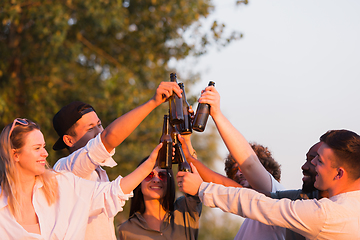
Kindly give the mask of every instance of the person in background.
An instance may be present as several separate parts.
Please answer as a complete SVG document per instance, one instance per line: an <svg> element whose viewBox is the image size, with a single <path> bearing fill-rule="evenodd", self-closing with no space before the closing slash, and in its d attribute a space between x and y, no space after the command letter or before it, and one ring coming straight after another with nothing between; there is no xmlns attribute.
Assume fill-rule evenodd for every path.
<svg viewBox="0 0 360 240"><path fill-rule="evenodd" d="M230 153L225 160L225 170L227 177L213 171L199 161L196 157L196 152L191 144L190 135L183 135L179 140L181 141L185 155L187 160L199 169L199 173L202 178L207 179L206 181L224 185L224 186L252 188L247 179L247 178L252 179L257 177L255 174L245 177L241 170L239 164ZM235 238L233 239L260 239L264 240L268 239L270 240L285 239L285 229L280 227L273 226L269 226L260 222L246 218L242 224ZM285 188L279 183L281 172L280 165L274 160L270 151L264 146L257 144L248 144L256 154L263 167L268 173L270 176L272 184L272 191L282 190Z"/></svg>
<svg viewBox="0 0 360 240"><path fill-rule="evenodd" d="M170 240L175 239L180 239L195 240L198 236L199 222L202 206L200 199L196 196L187 195L179 197L175 200L175 184L172 169L161 169L156 166L150 174L135 188L133 197L131 200L131 206L128 220L120 225L119 230L119 236L121 240L137 240L166 239ZM148 158L146 157L140 164Z"/></svg>
<svg viewBox="0 0 360 240"><path fill-rule="evenodd" d="M47 158L48 154L45 148L45 141L38 125L30 120L17 118L3 129L0 136L0 235L2 240L25 239L84 239L89 216L95 216L101 213L110 218L116 215L122 208L128 198L132 196L132 190L153 170L161 143L157 146L146 161L131 173L124 178L120 176L112 182L96 182L82 179L69 172L60 173L48 168Z"/></svg>
<svg viewBox="0 0 360 240"><path fill-rule="evenodd" d="M150 100L116 119L107 127L103 129L101 122L94 109L91 105L77 101L63 107L60 111L56 113L53 119L53 125L59 136L59 138L52 148L55 150L68 149L70 154L66 157L62 158L55 163L54 169L58 171L63 170L69 171L82 178L89 180L100 182L105 182L109 181L108 176L102 166L113 167L117 164L112 158L115 152L115 148L123 142L151 111L164 102L174 93L181 97L181 90L177 84L173 82L161 82L154 95ZM116 240L113 219L103 213L89 218L85 238L86 240L109 239Z"/></svg>
<svg viewBox="0 0 360 240"><path fill-rule="evenodd" d="M250 219L246 218L242 224L234 240L247 239L263 239L261 240L270 239L284 239L285 229L279 227L266 225L257 221ZM273 158L271 153L268 148L258 144L251 143L250 145L258 157L260 161L264 167L272 176L276 181L272 180L273 184L272 190L275 191L286 189L279 183L280 181L281 171L280 164L276 162ZM234 159L230 153L225 160L225 170L227 177L235 181L244 187L248 188L252 188L251 186L242 173L238 163Z"/></svg>
<svg viewBox="0 0 360 240"><path fill-rule="evenodd" d="M294 190L277 191L274 193L267 193L266 195L271 197L277 199L287 198L293 200L318 199L318 200L324 197L328 197L328 191L321 191L315 188L314 184L316 179L316 175L315 166L310 162L317 156L317 152L322 143L318 142L312 146L309 150L306 155L306 159L305 163L301 167L303 173L303 177L302 181L303 181L302 189ZM289 229L286 229L286 240L304 240L305 237Z"/></svg>

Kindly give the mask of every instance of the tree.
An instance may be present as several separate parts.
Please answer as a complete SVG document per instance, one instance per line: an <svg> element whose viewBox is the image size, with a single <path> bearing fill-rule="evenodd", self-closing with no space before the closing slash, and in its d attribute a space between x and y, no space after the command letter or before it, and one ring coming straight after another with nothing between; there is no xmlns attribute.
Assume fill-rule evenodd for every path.
<svg viewBox="0 0 360 240"><path fill-rule="evenodd" d="M0 49L2 60L0 64L0 129L17 117L26 117L40 124L46 139L50 165L54 164L59 157L68 153L54 152L51 148L58 137L52 126L52 117L61 107L77 99L93 105L105 126L119 116L141 104L150 98L161 81L167 81L171 72L177 69L169 69L168 62L172 59L183 59L189 56L199 56L205 53L210 46L225 46L235 39L241 38L241 34L234 32L224 37L224 25L214 21L209 29L202 29L200 20L208 16L214 8L210 0L191 1L163 0L128 0L120 1L100 0L96 1L86 0L13 0L0 2ZM144 121L118 148L114 159L120 163L118 167L111 169L106 169L111 179L120 174L125 175L135 168L138 162L152 150L158 142L161 133L162 117L167 112L167 105L163 104L149 115ZM199 74L178 73L179 79L188 87L198 80ZM215 155L206 152L210 157Z"/></svg>

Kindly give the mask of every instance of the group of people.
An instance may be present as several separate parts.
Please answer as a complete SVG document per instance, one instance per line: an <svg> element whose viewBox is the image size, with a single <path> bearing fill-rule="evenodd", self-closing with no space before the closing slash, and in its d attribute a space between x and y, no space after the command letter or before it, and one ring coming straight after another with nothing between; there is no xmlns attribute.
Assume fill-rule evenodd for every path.
<svg viewBox="0 0 360 240"><path fill-rule="evenodd" d="M121 239L197 239L202 205L219 208L223 210L246 218L234 239L360 239L360 184L360 136L348 130L331 130L322 135L319 142L312 146L306 155L307 159L303 167L303 187L299 190L286 190L280 183L280 165L273 159L269 150L258 144L250 144L220 111L220 95L212 85L203 90L198 102L210 104L210 114L229 152L225 165L226 177L210 169L198 159L191 143L190 135L179 136L187 161L191 164L192 172L177 172L176 181L172 170L158 168L156 161L161 143L146 157L142 160L134 171L125 177L120 176L111 182L102 166L112 167L117 164L112 157L115 153L115 148L123 142L151 111L164 102L173 94L181 96L181 90L175 82L162 82L150 100L118 118L104 129L93 107L82 102L73 102L61 109L53 118L53 125L60 138L53 146L54 150L69 149L69 155L60 159L51 169L46 160L47 154L44 138L38 125L29 119L17 118L3 129L0 136L0 239L116 239L115 230ZM129 219L114 230L113 218L131 198ZM176 184L185 195L175 199Z"/></svg>

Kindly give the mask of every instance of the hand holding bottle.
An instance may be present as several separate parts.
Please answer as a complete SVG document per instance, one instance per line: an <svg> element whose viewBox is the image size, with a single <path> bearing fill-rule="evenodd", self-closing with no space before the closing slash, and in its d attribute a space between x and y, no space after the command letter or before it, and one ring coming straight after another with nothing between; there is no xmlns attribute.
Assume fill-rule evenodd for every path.
<svg viewBox="0 0 360 240"><path fill-rule="evenodd" d="M210 114L214 119L219 114L221 114L220 105L220 95L216 89L216 88L212 86L209 86L204 89L198 101L200 102L198 103L206 103L210 105Z"/></svg>
<svg viewBox="0 0 360 240"><path fill-rule="evenodd" d="M192 172L185 172L179 171L177 174L176 178L178 183L179 189L181 191L188 194L193 195L197 195L198 193L199 188L203 181L196 168L191 162L190 164Z"/></svg>
<svg viewBox="0 0 360 240"><path fill-rule="evenodd" d="M206 103L200 102L199 101L196 112L193 124L193 130L200 132L203 132L205 129L209 114L210 114L210 105ZM216 82L210 81L208 85L209 86L214 86ZM204 93L204 91L201 92ZM206 92L206 89L205 90Z"/></svg>
<svg viewBox="0 0 360 240"><path fill-rule="evenodd" d="M169 97L171 97L174 92L178 97L182 98L181 97L181 93L182 91L176 82L161 82L157 89L156 88L156 92L152 99L155 101L156 106L158 106L163 103L167 101Z"/></svg>

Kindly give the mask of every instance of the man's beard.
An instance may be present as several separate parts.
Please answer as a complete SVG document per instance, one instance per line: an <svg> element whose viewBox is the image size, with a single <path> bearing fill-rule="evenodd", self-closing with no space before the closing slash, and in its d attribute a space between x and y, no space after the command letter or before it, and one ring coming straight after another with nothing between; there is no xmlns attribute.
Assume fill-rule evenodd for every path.
<svg viewBox="0 0 360 240"><path fill-rule="evenodd" d="M317 190L314 186L314 183L303 182L302 191L304 193L310 193Z"/></svg>

